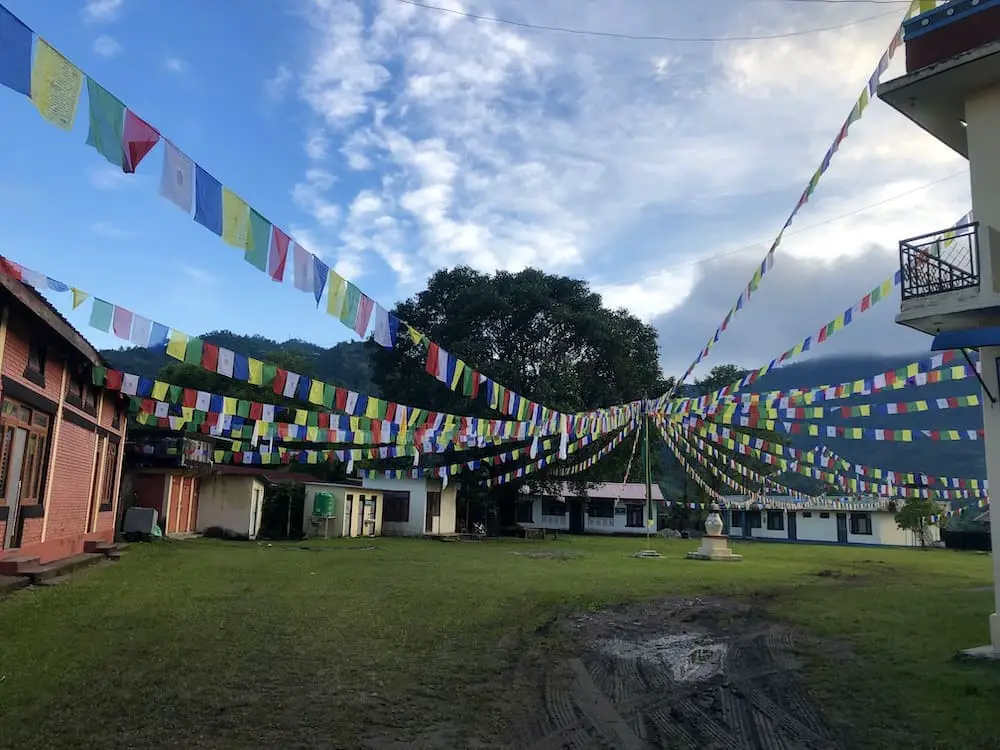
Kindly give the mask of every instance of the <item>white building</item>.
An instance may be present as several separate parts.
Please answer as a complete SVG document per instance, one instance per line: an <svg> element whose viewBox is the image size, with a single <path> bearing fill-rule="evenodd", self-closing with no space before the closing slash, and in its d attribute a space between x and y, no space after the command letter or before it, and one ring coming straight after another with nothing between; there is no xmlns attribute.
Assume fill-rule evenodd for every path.
<svg viewBox="0 0 1000 750"><path fill-rule="evenodd" d="M897 502L886 499L865 500L854 502L832 498L812 498L797 502L785 497L764 498L760 503L752 504L746 496L725 496L722 501L727 507L723 515L728 535L734 539L750 539L813 543L901 546L921 546L918 534L898 528L895 518ZM925 544L933 544L940 540L940 530L936 525L927 527ZM728 507L740 505L749 507Z"/></svg>
<svg viewBox="0 0 1000 750"><path fill-rule="evenodd" d="M906 74L879 87L878 96L912 122L969 160L972 212L958 226L900 241L901 305L896 322L934 336L932 350L980 350L987 475L991 486L1000 486L1000 396L998 374L1000 363L1000 138L1000 4L993 0L953 0L904 22ZM1000 555L994 554L994 611L989 618L991 644L971 652L996 659L1000 651ZM994 551L1000 547L1000 514L990 514Z"/></svg>
<svg viewBox="0 0 1000 750"><path fill-rule="evenodd" d="M523 498L518 503L516 520L521 526L574 533L627 534L645 534L647 529L655 533L658 529L659 515L663 507L663 497L658 486L652 485L651 523L647 523L646 492L645 483L601 483L580 495L571 485L564 484L557 490L558 494L545 496L530 493L527 487L522 487Z"/></svg>
<svg viewBox="0 0 1000 750"><path fill-rule="evenodd" d="M443 489L441 479L423 478L406 478L400 479L381 477L377 478L363 478L363 488L380 491L382 498L382 534L402 536L448 535L457 533L457 487L453 482Z"/></svg>

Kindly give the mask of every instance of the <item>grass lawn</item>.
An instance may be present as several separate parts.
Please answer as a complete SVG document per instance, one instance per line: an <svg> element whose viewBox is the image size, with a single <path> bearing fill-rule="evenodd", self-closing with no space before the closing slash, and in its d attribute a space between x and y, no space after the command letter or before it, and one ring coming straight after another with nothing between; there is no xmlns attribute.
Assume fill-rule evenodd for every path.
<svg viewBox="0 0 1000 750"><path fill-rule="evenodd" d="M435 725L468 729L482 737L501 736L527 710L531 695L512 667L526 656L556 648L539 628L560 614L652 597L723 595L754 601L771 617L828 642L805 655L808 685L816 706L839 726L854 725L851 747L990 748L1000 747L1000 665L960 664L951 659L958 649L985 643L992 602L990 557L969 553L770 544L736 544L746 560L734 565L683 560L693 542L655 541L664 558L644 561L630 557L645 541L588 537L542 542L445 543L401 539L355 540L270 545L202 540L132 546L121 562L83 571L63 586L25 590L0 601L0 746L44 748L125 745L136 747L361 747L374 734L404 742Z"/></svg>

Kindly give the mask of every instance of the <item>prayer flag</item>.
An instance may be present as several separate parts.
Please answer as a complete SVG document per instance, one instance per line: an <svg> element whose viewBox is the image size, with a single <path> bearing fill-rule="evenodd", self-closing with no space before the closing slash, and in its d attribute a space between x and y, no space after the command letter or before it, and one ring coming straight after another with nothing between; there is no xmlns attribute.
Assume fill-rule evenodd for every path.
<svg viewBox="0 0 1000 750"><path fill-rule="evenodd" d="M361 294L360 290L351 282L346 282L346 290L344 303L339 317L342 323L350 328L353 328L357 317Z"/></svg>
<svg viewBox="0 0 1000 750"><path fill-rule="evenodd" d="M124 165L123 143L125 110L125 105L95 81L88 77L87 84L89 107L89 128L86 144L94 148L112 164L120 168Z"/></svg>
<svg viewBox="0 0 1000 750"><path fill-rule="evenodd" d="M130 339L133 317L132 312L124 308L118 306L114 306L112 325L112 332L118 337L126 340Z"/></svg>
<svg viewBox="0 0 1000 750"><path fill-rule="evenodd" d="M223 240L230 245L245 250L249 247L250 239L250 221L249 206L237 195L227 188L222 187Z"/></svg>
<svg viewBox="0 0 1000 750"><path fill-rule="evenodd" d="M313 256L313 291L317 306L318 306L328 279L329 271L329 266L317 256Z"/></svg>
<svg viewBox="0 0 1000 750"><path fill-rule="evenodd" d="M183 360L186 352L188 339L187 335L180 331L176 330L170 330L169 337L166 348L166 354L171 357L178 360Z"/></svg>
<svg viewBox="0 0 1000 750"><path fill-rule="evenodd" d="M36 45L34 60L31 72L31 99L45 120L65 130L71 130L82 87L83 72L43 40L39 38Z"/></svg>
<svg viewBox="0 0 1000 750"><path fill-rule="evenodd" d="M189 214L191 213L193 201L194 162L167 140L165 144L163 166L161 175L160 194Z"/></svg>
<svg viewBox="0 0 1000 750"><path fill-rule="evenodd" d="M31 96L31 84L32 62L31 52L33 37L31 30L5 8L0 5L0 83L26 96Z"/></svg>
<svg viewBox="0 0 1000 750"><path fill-rule="evenodd" d="M169 329L161 323L153 322L149 338L148 346L152 348L164 347L167 345L169 334Z"/></svg>
<svg viewBox="0 0 1000 750"><path fill-rule="evenodd" d="M332 316L339 318L342 312L346 295L346 280L333 269L329 269L328 274L329 279L328 286L328 297L327 312Z"/></svg>
<svg viewBox="0 0 1000 750"><path fill-rule="evenodd" d="M290 239L286 233L276 226L272 226L272 240L268 264L268 272L273 281L281 282L284 276L287 257L288 247Z"/></svg>
<svg viewBox="0 0 1000 750"><path fill-rule="evenodd" d="M72 298L72 304L73 310L77 308L90 297L89 293L83 291L74 287L75 288L71 288Z"/></svg>
<svg viewBox="0 0 1000 750"><path fill-rule="evenodd" d="M150 338L152 322L149 319L139 315L133 315L132 328L130 338L131 342L137 346L144 347L150 343Z"/></svg>
<svg viewBox="0 0 1000 750"><path fill-rule="evenodd" d="M199 165L195 165L195 221L201 224L214 233L221 236L223 227L222 185L218 180Z"/></svg>
<svg viewBox="0 0 1000 750"><path fill-rule="evenodd" d="M314 266L312 260L312 255L296 241L293 245L293 279L295 288L304 292L311 292L313 289L313 278Z"/></svg>
<svg viewBox="0 0 1000 750"><path fill-rule="evenodd" d="M103 332L108 332L111 325L114 308L112 304L98 298L94 298L93 303L92 310L89 322L90 326Z"/></svg>
<svg viewBox="0 0 1000 750"><path fill-rule="evenodd" d="M247 250L245 256L245 260L252 265L262 271L267 271L268 255L272 230L271 223L255 210L251 208L249 214L249 232Z"/></svg>
<svg viewBox="0 0 1000 750"><path fill-rule="evenodd" d="M125 173L134 173L139 163L161 139L158 131L136 115L130 110L126 109L123 130L122 142L124 158L122 168Z"/></svg>
<svg viewBox="0 0 1000 750"><path fill-rule="evenodd" d="M394 348L397 339L398 331L398 319L393 315L376 303L374 307L375 322L374 327L374 341L385 348Z"/></svg>
<svg viewBox="0 0 1000 750"><path fill-rule="evenodd" d="M359 301L357 316L355 322L354 329L358 336L363 338L367 331L371 317L374 303L370 298L362 294Z"/></svg>

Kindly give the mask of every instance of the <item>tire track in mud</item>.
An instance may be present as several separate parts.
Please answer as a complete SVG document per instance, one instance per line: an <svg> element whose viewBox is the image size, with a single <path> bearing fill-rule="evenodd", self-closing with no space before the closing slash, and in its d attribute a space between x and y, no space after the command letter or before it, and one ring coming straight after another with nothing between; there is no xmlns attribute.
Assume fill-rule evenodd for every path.
<svg viewBox="0 0 1000 750"><path fill-rule="evenodd" d="M749 616L745 609L729 602L660 602L658 611L645 604L641 616L622 610L581 616L573 625L579 647L578 656L549 663L536 721L525 723L517 746L530 750L610 748L632 750L662 747L697 750L840 750L841 746L809 699L798 678L797 644L793 631Z"/></svg>

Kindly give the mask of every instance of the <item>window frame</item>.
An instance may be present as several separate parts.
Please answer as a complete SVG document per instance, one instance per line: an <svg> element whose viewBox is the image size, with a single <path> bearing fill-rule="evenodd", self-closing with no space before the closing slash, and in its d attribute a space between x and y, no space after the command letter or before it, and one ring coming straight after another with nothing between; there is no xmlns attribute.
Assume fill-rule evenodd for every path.
<svg viewBox="0 0 1000 750"><path fill-rule="evenodd" d="M103 454L103 473L101 481L101 490L99 496L99 512L105 512L113 509L120 446L118 441L105 436Z"/></svg>
<svg viewBox="0 0 1000 750"><path fill-rule="evenodd" d="M587 516L590 518L608 518L613 519L615 516L615 505L614 500L598 498L588 500L587 507Z"/></svg>
<svg viewBox="0 0 1000 750"><path fill-rule="evenodd" d="M762 525L761 510L749 510L745 511L747 514L749 528L754 529L761 529Z"/></svg>
<svg viewBox="0 0 1000 750"><path fill-rule="evenodd" d="M8 433L12 439L14 429L24 429L27 434L21 470L21 483L18 503L20 507L43 506L50 458L52 433L55 416L42 410L29 406L18 400L5 395L0 401L0 506L9 507L7 465L9 458L8 452L10 445L7 441ZM46 424L38 424L42 419Z"/></svg>
<svg viewBox="0 0 1000 750"><path fill-rule="evenodd" d="M625 524L626 528L644 528L646 519L646 509L645 504L633 503L626 503ZM638 523L633 522L638 518Z"/></svg>
<svg viewBox="0 0 1000 750"><path fill-rule="evenodd" d="M783 511L779 510L767 510L766 527L768 531L785 531L785 515Z"/></svg>
<svg viewBox="0 0 1000 750"><path fill-rule="evenodd" d="M45 375L48 358L47 346L45 342L40 340L36 337L28 337L28 353L25 368L22 375L24 379L40 387L45 387L46 380ZM37 360L37 366L33 365L32 359Z"/></svg>
<svg viewBox="0 0 1000 750"><path fill-rule="evenodd" d="M867 512L851 512L849 518L849 530L852 535L861 536L873 536L873 530L871 513ZM860 525L856 522L863 520L867 530L860 530Z"/></svg>
<svg viewBox="0 0 1000 750"><path fill-rule="evenodd" d="M519 499L516 505L515 522L520 523L535 524L534 513L534 498L523 500Z"/></svg>
<svg viewBox="0 0 1000 750"><path fill-rule="evenodd" d="M556 498L548 497L542 497L542 507L541 516L565 516L567 512L566 503Z"/></svg>
<svg viewBox="0 0 1000 750"><path fill-rule="evenodd" d="M411 492L406 490L382 490L383 504L383 523L410 523L410 518ZM401 509L405 510L405 515L401 512L393 513Z"/></svg>

